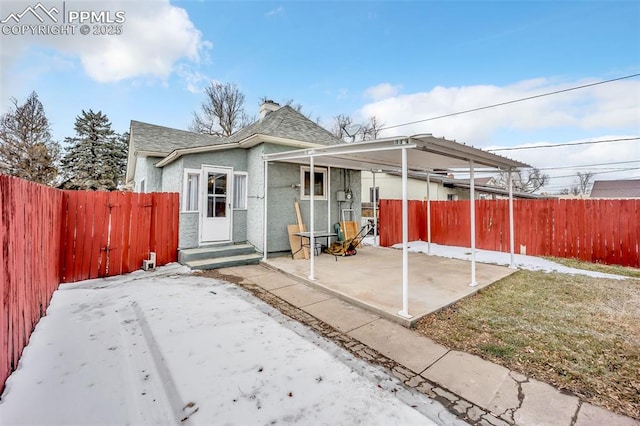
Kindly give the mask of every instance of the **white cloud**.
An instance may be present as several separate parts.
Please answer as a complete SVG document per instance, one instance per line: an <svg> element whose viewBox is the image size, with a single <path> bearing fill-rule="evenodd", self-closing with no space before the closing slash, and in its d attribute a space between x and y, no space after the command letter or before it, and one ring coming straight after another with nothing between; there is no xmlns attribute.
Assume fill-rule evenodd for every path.
<svg viewBox="0 0 640 426"><path fill-rule="evenodd" d="M194 25L184 9L170 4L168 0L150 0L143 2L126 2L114 1L107 3L100 2L83 4L95 5L94 10L103 9L113 11L124 10L126 20L122 25L122 35L95 35L91 33L83 36L76 28L76 34L60 36L34 36L29 34L16 36L4 36L2 58L2 86L15 79L15 75L21 72L16 66L23 55L28 54L30 49L37 46L60 53L68 58L78 58L83 69L88 76L98 82L115 82L133 78L158 79L165 82L171 74L177 70L179 62L186 62L196 64L205 59L211 43L202 39L202 34ZM10 42L6 41L7 37L12 37Z"/></svg>
<svg viewBox="0 0 640 426"><path fill-rule="evenodd" d="M400 85L393 85L389 83L382 83L375 86L368 88L364 91L364 96L369 99L376 101L382 100L388 98L395 96L399 91L402 86Z"/></svg>
<svg viewBox="0 0 640 426"><path fill-rule="evenodd" d="M266 15L267 17L271 17L282 14L284 12L284 8L282 6L278 6L278 7L267 12Z"/></svg>
<svg viewBox="0 0 640 426"><path fill-rule="evenodd" d="M631 95L640 93L640 80L623 80L603 85L559 94L514 104L396 128L384 131L383 136L402 134L431 133L479 146L488 146L499 131L535 132L543 129L568 128L609 131L618 129L640 132L638 96ZM431 91L389 97L366 104L358 113L359 117L375 116L388 126L416 121L512 100L519 99L590 83L596 80L588 80L568 82L557 82L550 79L539 78L504 86L481 85L456 87L435 87ZM376 89L370 92L376 94Z"/></svg>

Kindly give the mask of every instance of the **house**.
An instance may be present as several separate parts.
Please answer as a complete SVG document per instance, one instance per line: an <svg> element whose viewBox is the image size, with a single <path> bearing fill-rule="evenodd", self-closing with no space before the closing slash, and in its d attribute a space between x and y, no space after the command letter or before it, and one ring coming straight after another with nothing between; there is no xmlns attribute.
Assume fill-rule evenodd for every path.
<svg viewBox="0 0 640 426"><path fill-rule="evenodd" d="M640 179L632 179L628 180L612 180L604 181L600 180L594 182L590 194L590 198L606 198L613 199L636 198L640 198Z"/></svg>
<svg viewBox="0 0 640 426"><path fill-rule="evenodd" d="M338 222L343 208L349 209L349 220L360 221L360 171L331 167L315 167L313 180L308 166L289 163L268 163L268 226L264 227L265 165L262 155L298 149L319 147L344 143L329 132L290 107L267 101L260 106L260 118L253 124L228 137L218 137L194 133L136 121L131 122L126 181L127 187L138 192L176 192L180 194L179 249L185 249L227 243L249 243L258 251L263 252L264 229L268 229L268 253L290 251L290 246L287 225L298 223L293 203L299 199L303 221L309 228L309 194L314 193L315 212L314 219L315 229L327 229L329 225ZM328 187L349 194L349 201L338 201L337 197L328 195Z"/></svg>
<svg viewBox="0 0 640 426"><path fill-rule="evenodd" d="M427 200L427 194L432 201L455 200L468 200L470 196L470 179L456 179L450 174L445 171L437 171L429 174L429 185L427 191L427 173L410 173L408 181L408 198L414 200ZM366 201L373 202L374 198L374 191L378 192L378 199L401 199L400 173L394 172L375 173L375 190L374 189L374 173L367 171L362 171L362 192ZM475 199L499 199L508 198L508 190L496 185L495 178L491 177L474 178ZM514 198L526 199L531 198L541 198L536 194L514 192Z"/></svg>

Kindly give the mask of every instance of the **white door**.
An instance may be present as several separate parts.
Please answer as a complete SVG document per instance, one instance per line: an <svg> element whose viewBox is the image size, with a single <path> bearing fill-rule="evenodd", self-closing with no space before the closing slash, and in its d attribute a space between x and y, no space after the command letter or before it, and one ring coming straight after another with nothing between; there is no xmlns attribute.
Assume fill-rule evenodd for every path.
<svg viewBox="0 0 640 426"><path fill-rule="evenodd" d="M233 179L233 170L229 168L203 166L204 185L203 186L203 207L201 210L201 242L206 243L226 241L230 241L232 228L231 187Z"/></svg>

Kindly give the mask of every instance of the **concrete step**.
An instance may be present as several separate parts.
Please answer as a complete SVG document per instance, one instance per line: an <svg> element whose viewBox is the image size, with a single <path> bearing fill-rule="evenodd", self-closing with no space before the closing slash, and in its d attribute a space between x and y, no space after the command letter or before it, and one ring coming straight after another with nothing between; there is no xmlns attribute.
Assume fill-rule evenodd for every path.
<svg viewBox="0 0 640 426"><path fill-rule="evenodd" d="M193 261L209 259L222 258L233 256L246 255L251 254L256 252L254 247L249 244L227 244L227 245L203 247L180 250L179 253L178 259L181 264L186 264Z"/></svg>
<svg viewBox="0 0 640 426"><path fill-rule="evenodd" d="M262 259L263 255L255 252L251 254L247 254L216 258L195 260L183 263L190 268L199 270L214 269L236 266L241 266L254 264L258 264Z"/></svg>

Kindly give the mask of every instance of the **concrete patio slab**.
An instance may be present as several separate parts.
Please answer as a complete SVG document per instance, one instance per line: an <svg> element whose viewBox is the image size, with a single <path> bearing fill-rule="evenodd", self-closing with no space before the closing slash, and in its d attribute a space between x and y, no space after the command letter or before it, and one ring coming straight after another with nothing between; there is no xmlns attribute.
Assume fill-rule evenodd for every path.
<svg viewBox="0 0 640 426"><path fill-rule="evenodd" d="M295 306L302 307L331 298L330 295L321 291L313 289L301 284L298 284L290 286L284 287L270 291L274 294Z"/></svg>
<svg viewBox="0 0 640 426"><path fill-rule="evenodd" d="M383 319L379 319L346 334L350 336L417 373L421 372L427 368L447 353L448 349L419 334L393 322Z"/></svg>
<svg viewBox="0 0 640 426"><path fill-rule="evenodd" d="M407 319L399 316L398 312L402 307L402 251L393 249L369 246L364 246L355 256L335 258L331 255L323 254L315 258L315 281L308 280L309 272L309 262L304 260L293 260L288 257L271 258L266 262L268 266L279 270L308 285L324 289L349 302L371 310L376 314L409 327L423 316L448 306L490 284L511 274L515 271L501 266L482 264L477 264L477 287L470 287L470 262L425 255L421 253L409 253L409 312L413 318Z"/></svg>
<svg viewBox="0 0 640 426"><path fill-rule="evenodd" d="M340 331L345 333L379 319L379 316L363 309L359 308L336 298L332 298L306 306L302 309L317 318L332 326Z"/></svg>
<svg viewBox="0 0 640 426"><path fill-rule="evenodd" d="M495 396L506 380L513 380L508 376L509 370L503 367L484 360L474 355L456 351L451 351L420 375L427 379L438 383L468 400L483 407L488 407L489 403Z"/></svg>
<svg viewBox="0 0 640 426"><path fill-rule="evenodd" d="M599 426L603 425L612 426L640 426L640 422L628 417L622 416L611 412L603 408L587 403L583 403L580 408L575 424L575 426Z"/></svg>
<svg viewBox="0 0 640 426"><path fill-rule="evenodd" d="M532 379L521 385L524 395L524 399L521 406L514 414L514 420L516 424L528 425L551 426L561 426L571 425L573 416L577 413L579 399L576 397L567 395L562 393L553 387L537 380Z"/></svg>

